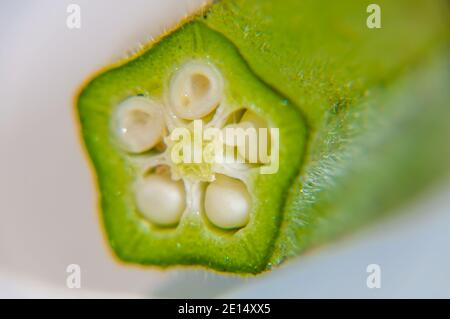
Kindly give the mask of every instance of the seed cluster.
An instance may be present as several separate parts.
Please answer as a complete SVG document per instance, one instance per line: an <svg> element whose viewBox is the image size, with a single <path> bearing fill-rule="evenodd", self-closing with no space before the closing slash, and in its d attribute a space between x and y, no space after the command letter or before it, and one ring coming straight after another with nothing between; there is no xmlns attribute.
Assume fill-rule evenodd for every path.
<svg viewBox="0 0 450 319"><path fill-rule="evenodd" d="M165 92L163 102L148 96L134 96L128 98L118 105L113 115L112 122L113 133L121 148L141 169L134 186L135 202L140 213L150 222L160 226L176 227L185 214L202 214L213 225L222 229L238 229L247 225L251 218L252 199L249 175L253 166L236 158L246 156L237 152L236 145L225 142L225 147L234 148L236 156L231 159L212 163L179 163L174 161L171 155L175 143L168 137L177 128L183 127L192 130L192 122L200 119L205 127L214 127L222 130L230 126L252 127L257 128L267 126L265 121L254 113L242 108L230 107L224 97L225 84L221 73L215 66L205 61L194 60L186 63L175 71ZM225 156L229 156L230 152L224 152Z"/></svg>

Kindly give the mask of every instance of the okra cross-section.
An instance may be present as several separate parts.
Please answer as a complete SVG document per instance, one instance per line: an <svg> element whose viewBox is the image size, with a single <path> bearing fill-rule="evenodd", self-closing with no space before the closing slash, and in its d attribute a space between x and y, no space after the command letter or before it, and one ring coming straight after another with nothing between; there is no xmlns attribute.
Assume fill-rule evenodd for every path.
<svg viewBox="0 0 450 319"><path fill-rule="evenodd" d="M232 43L200 22L191 22L164 38L142 54L119 66L110 69L92 79L81 91L77 105L83 138L97 175L103 222L110 245L117 256L123 261L141 264L162 266L181 265L200 265L220 271L247 273L256 273L271 267L269 262L283 216L283 206L288 189L300 166L304 147L305 129L303 120L297 109L286 99L260 80L252 71Z"/></svg>

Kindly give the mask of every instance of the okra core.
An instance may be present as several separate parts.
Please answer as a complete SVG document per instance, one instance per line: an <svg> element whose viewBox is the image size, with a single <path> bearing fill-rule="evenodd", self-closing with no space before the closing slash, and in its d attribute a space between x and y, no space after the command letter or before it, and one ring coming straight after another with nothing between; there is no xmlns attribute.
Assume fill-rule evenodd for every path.
<svg viewBox="0 0 450 319"><path fill-rule="evenodd" d="M218 68L207 61L199 60L191 60L175 69L169 80L161 99L148 96L137 96L129 97L118 105L113 116L113 132L121 148L137 163L139 175L135 180L134 196L137 209L144 218L154 225L176 228L185 216L194 213L199 213L210 226L225 230L235 230L245 227L252 219L251 213L253 204L251 174L257 166L268 161L267 157L259 156L250 159L251 148L258 147L258 142L246 136L248 145L241 145L243 140L224 134L227 129L233 128L242 130L268 128L268 123L260 116L241 105L234 105L225 98L224 89L224 79ZM207 140L190 139L191 133L200 126L218 134L211 134ZM216 160L208 161L203 157L191 161L185 160L193 155L187 145L194 150L200 148ZM267 136L259 144L267 146L270 142ZM178 139L185 139L185 145L181 148ZM261 139L258 133L257 140Z"/></svg>

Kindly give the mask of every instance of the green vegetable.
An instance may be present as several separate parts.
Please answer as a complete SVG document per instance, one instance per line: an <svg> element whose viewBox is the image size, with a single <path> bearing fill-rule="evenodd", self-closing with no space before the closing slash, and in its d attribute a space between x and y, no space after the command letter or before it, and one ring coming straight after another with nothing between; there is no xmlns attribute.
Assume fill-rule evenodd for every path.
<svg viewBox="0 0 450 319"><path fill-rule="evenodd" d="M305 131L301 113L288 101L255 77L234 46L220 34L199 23L192 22L166 38L140 57L122 66L108 71L97 77L85 87L79 97L78 108L85 142L97 172L103 217L110 244L120 259L143 264L169 265L178 264L200 264L219 270L241 272L259 272L265 268L282 219L282 208L288 187L299 168L304 145ZM271 127L279 128L280 145L279 152L279 168L277 174L260 174L261 165L233 164L244 166L233 169L215 168L207 163L174 163L173 159L160 160L161 154L171 154L172 142L159 124L163 118L158 111L159 104L164 111L173 110L181 124L168 122L168 126L192 126L188 120L202 119L204 123L221 122L216 127L233 124L242 116L241 123L251 123L250 116L262 119ZM211 113L230 115L215 118L208 111L208 101L216 99L196 100L198 92L191 92L192 105L176 104L186 98L184 85L198 85L197 90L202 91L202 81L210 81L211 90L222 85L219 76L223 76L223 98ZM166 153L157 151L158 135L165 135ZM165 165L150 165L154 160ZM134 127L133 121L145 123ZM148 132L143 139L139 137L142 132ZM127 134L122 134L124 129L128 129Z"/></svg>
<svg viewBox="0 0 450 319"><path fill-rule="evenodd" d="M226 0L218 2L133 58L98 75L82 89L77 104L83 139L96 170L104 224L111 247L120 259L129 262L162 266L181 265L200 265L226 272L257 273L387 212L448 171L450 152L444 137L450 135L447 84L448 72L446 3L437 1L378 1L382 11L382 29L370 29L366 27L367 1ZM258 155L255 161L249 161L248 148L238 148L236 152L246 163L232 163L224 168L207 162L187 163L167 156L181 149L171 137L175 127L185 127L191 134L197 125L195 120L203 120L203 127L279 128L279 165L274 174L261 174L261 169L277 162ZM271 132L266 146L277 146L276 132ZM236 148L236 143L225 140L228 148ZM207 149L208 142L203 141L202 148Z"/></svg>

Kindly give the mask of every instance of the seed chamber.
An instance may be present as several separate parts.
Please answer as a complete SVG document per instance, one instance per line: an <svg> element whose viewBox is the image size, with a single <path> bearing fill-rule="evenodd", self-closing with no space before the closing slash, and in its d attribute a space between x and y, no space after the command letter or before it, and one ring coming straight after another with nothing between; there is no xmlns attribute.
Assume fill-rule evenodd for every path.
<svg viewBox="0 0 450 319"><path fill-rule="evenodd" d="M253 203L250 174L261 163L249 163L246 155L239 151L237 142L226 140L225 128L256 128L267 127L266 122L254 113L237 105L229 105L224 94L225 82L220 71L211 62L200 60L187 61L173 72L161 100L142 95L130 97L120 103L113 115L113 132L121 148L137 164L139 173L135 181L134 194L135 203L142 216L152 224L159 226L176 228L183 217L191 213L200 213L208 225L224 231L234 231L246 226L250 222ZM194 136L191 149L196 151L195 124L201 124L203 129L215 128L223 134L222 153L218 159L211 141L201 138L201 160L185 161L193 155L187 156L172 137L174 130L182 130L182 134ZM204 153L217 160L210 162L204 161ZM178 153L183 160L174 159L174 153Z"/></svg>

